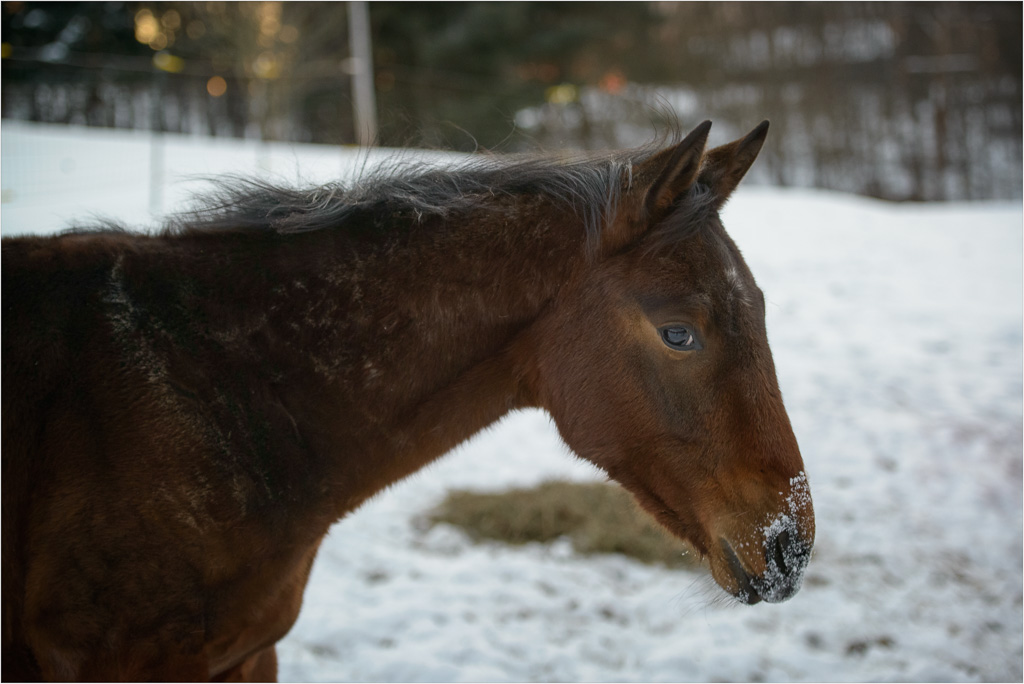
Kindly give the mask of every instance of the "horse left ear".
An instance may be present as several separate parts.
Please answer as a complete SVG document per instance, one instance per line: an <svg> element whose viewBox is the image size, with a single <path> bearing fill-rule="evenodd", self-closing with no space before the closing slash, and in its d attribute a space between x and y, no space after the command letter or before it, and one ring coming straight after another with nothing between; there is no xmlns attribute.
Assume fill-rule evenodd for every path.
<svg viewBox="0 0 1024 684"><path fill-rule="evenodd" d="M619 222L610 229L604 231L601 242L604 253L613 253L630 243L669 214L675 204L694 184L702 167L705 146L711 125L711 121L704 121L677 144L661 151L640 163L630 174L630 184L637 178L642 197L638 205L638 211L630 222Z"/></svg>
<svg viewBox="0 0 1024 684"><path fill-rule="evenodd" d="M710 188L719 207L727 201L756 158L763 145L770 123L765 119L744 138L708 151L698 179Z"/></svg>
<svg viewBox="0 0 1024 684"><path fill-rule="evenodd" d="M648 219L655 222L667 212L681 195L687 191L697 179L701 164L708 135L712 124L706 120L699 125L675 146L664 151L649 161L647 165L661 168L658 177L648 189L645 201L645 208Z"/></svg>

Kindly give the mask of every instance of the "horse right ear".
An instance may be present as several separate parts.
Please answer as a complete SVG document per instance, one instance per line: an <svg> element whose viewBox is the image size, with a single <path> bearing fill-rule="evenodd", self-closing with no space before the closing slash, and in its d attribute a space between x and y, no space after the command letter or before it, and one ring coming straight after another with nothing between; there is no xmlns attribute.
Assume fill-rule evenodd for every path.
<svg viewBox="0 0 1024 684"><path fill-rule="evenodd" d="M769 121L763 121L744 138L708 151L700 174L701 182L708 185L716 199L716 205L719 209L729 198L756 158L764 143L769 126Z"/></svg>

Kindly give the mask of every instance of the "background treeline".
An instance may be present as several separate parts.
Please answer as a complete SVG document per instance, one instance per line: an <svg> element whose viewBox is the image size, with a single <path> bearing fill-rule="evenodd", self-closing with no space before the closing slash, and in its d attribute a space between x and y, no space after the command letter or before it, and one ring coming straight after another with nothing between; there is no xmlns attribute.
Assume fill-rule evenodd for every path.
<svg viewBox="0 0 1024 684"><path fill-rule="evenodd" d="M540 3L375 3L369 3L381 145L503 150L624 147L643 143L675 123L685 128L712 117L717 140L743 133L763 118L772 119L772 141L754 177L779 184L824 187L888 198L917 200L1007 198L1021 196L1022 3ZM53 3L5 2L2 11L2 116L26 120L333 144L354 142L346 3L208 2Z"/></svg>

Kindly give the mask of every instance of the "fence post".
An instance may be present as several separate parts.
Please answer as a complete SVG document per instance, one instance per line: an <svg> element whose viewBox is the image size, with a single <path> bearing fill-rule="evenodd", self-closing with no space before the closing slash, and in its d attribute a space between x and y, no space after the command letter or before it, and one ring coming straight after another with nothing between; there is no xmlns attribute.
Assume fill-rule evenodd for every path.
<svg viewBox="0 0 1024 684"><path fill-rule="evenodd" d="M152 218L157 218L163 213L162 200L164 177L164 147L163 122L160 108L163 92L164 75L159 73L155 76L152 91L152 118L150 138L150 173L149 196L149 210Z"/></svg>
<svg viewBox="0 0 1024 684"><path fill-rule="evenodd" d="M377 120L374 87L374 75L372 58L368 3L362 0L348 2L348 16L354 114L356 139L362 147L370 147L376 142L377 132Z"/></svg>

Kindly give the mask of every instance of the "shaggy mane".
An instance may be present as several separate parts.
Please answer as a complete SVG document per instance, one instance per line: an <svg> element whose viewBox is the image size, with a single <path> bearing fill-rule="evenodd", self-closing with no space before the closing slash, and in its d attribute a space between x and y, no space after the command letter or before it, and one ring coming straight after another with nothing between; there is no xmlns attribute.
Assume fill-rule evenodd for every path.
<svg viewBox="0 0 1024 684"><path fill-rule="evenodd" d="M278 185L262 180L232 175L211 178L212 190L197 195L192 208L170 218L164 232L174 234L215 231L270 231L283 235L322 230L372 226L383 233L393 226L437 218L446 219L474 212L500 209L507 204L500 199L531 195L547 196L583 220L589 241L594 244L603 227L614 220L622 193L631 187L633 167L653 154L653 145L637 150L595 156L559 157L517 156L479 156L443 167L427 162L397 160L386 163L352 183L338 182L303 188ZM689 224L705 212L705 193L696 186L679 208L674 224Z"/></svg>

